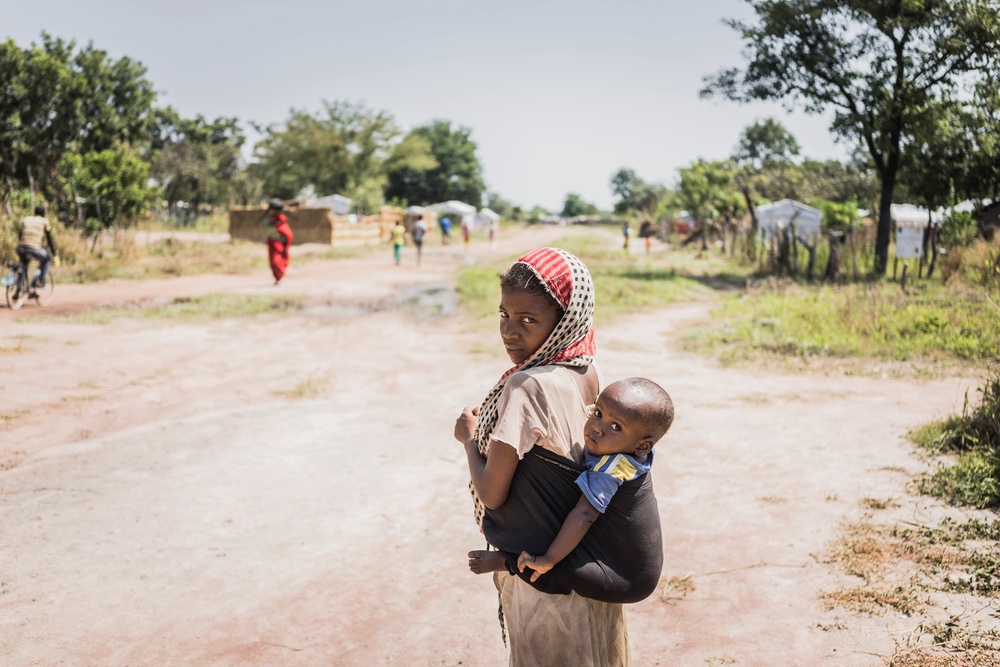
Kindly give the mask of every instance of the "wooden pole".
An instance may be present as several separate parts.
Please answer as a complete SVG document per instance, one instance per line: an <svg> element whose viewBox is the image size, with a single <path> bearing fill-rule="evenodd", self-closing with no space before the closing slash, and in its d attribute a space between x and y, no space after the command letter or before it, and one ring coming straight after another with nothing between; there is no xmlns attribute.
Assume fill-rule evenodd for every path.
<svg viewBox="0 0 1000 667"><path fill-rule="evenodd" d="M852 218L850 228L850 240L852 260L852 281L857 282L858 278L857 259L855 241L855 222Z"/></svg>

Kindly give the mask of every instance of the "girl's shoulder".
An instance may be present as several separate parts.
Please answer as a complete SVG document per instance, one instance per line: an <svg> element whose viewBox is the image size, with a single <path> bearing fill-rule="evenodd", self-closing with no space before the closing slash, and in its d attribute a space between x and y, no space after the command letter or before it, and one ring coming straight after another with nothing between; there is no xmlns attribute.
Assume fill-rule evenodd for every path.
<svg viewBox="0 0 1000 667"><path fill-rule="evenodd" d="M574 367L557 364L549 364L515 372L508 379L504 390L507 392L522 391L532 394L538 393L553 396L567 394L571 396L580 396L580 376L593 373L600 379L600 372L593 363L590 367Z"/></svg>

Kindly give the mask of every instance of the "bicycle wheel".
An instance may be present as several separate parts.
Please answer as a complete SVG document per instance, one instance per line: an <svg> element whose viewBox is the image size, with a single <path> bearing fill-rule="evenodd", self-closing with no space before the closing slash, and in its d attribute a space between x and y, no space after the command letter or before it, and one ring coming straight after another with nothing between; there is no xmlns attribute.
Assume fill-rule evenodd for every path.
<svg viewBox="0 0 1000 667"><path fill-rule="evenodd" d="M24 284L25 282L23 275L19 273L15 278L14 283L6 287L6 301L8 306L13 310L19 309L27 298L28 292Z"/></svg>
<svg viewBox="0 0 1000 667"><path fill-rule="evenodd" d="M36 286L33 288L32 295L38 305L44 307L50 301L54 291L54 277L50 274L47 278L45 287L40 288ZM37 272L33 283L37 281Z"/></svg>

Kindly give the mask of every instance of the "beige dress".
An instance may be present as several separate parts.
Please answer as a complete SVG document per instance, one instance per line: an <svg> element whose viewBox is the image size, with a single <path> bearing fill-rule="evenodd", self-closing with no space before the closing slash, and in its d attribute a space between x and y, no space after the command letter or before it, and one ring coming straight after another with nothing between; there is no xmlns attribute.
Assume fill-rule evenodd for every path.
<svg viewBox="0 0 1000 667"><path fill-rule="evenodd" d="M511 667L622 667L630 664L623 605L600 602L577 595L551 595L539 592L521 579L504 571L493 576L501 598L509 640ZM583 432L586 416L577 378L579 371L563 366L549 365L518 372L509 378L499 398L497 424L491 437L491 446L513 445L521 459L533 446L540 446L552 452L581 462L583 457Z"/></svg>

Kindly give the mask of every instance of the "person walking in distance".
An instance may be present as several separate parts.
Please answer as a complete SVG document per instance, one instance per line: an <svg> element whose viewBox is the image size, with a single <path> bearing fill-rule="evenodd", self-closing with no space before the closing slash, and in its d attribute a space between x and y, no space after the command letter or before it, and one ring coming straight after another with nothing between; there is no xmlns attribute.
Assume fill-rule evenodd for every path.
<svg viewBox="0 0 1000 667"><path fill-rule="evenodd" d="M394 259L396 266L400 265L402 257L402 251L405 241L405 235L406 231L401 219L397 221L391 231Z"/></svg>
<svg viewBox="0 0 1000 667"><path fill-rule="evenodd" d="M268 227L267 236L268 255L271 269L277 285L285 275L289 260L289 248L294 238L290 227L287 222L287 217L283 214L284 202L279 199L273 199L269 201L268 216L260 223Z"/></svg>
<svg viewBox="0 0 1000 667"><path fill-rule="evenodd" d="M417 266L420 266L421 262L424 237L427 230L427 224L421 217L413 221L411 228L411 235L416 249L417 261Z"/></svg>

